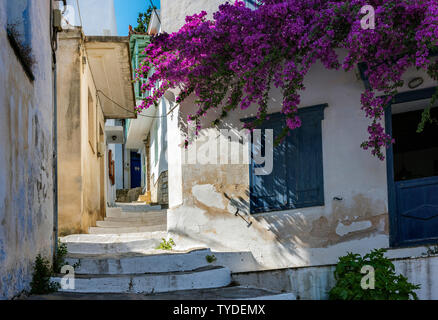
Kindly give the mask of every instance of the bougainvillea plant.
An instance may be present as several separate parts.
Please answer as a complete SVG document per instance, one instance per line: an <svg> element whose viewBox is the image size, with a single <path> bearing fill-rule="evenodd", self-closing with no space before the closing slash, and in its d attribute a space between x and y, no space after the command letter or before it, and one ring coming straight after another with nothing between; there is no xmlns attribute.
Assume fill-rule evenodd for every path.
<svg viewBox="0 0 438 320"><path fill-rule="evenodd" d="M370 85L362 94L361 103L366 117L370 119L368 140L362 143L362 148L371 150L372 154L383 160L383 149L394 141L381 126L384 108L403 84L402 77L408 68L414 67L426 71L432 79L438 80L438 61L433 55L438 46L438 0L306 0L261 0L256 10L245 7L242 1L222 4L211 20L207 20L207 13L203 12L186 18L186 24L177 32L171 34L163 33L156 36L145 50L147 57L137 72L137 78L146 78L152 73L141 89L152 93L137 107L139 111L156 104L169 88L179 88L180 92L176 102L181 102L190 95L196 95L198 110L187 118L197 123L197 133L200 129L199 121L211 108L216 110L220 116L212 124L216 124L236 108L247 109L252 103L258 106L257 119L246 125L249 129L254 128L266 119L269 112L268 98L270 89L274 86L281 89L283 96L282 112L285 116L284 129L279 140L290 131L302 125L297 110L300 103L300 91L305 89L303 81L311 66L320 61L327 69L353 70L360 62L367 65L366 75ZM369 4L375 9L375 29L362 29L361 20L364 16L360 8ZM346 55L341 59L338 53L343 51ZM423 124L429 118L423 117Z"/></svg>

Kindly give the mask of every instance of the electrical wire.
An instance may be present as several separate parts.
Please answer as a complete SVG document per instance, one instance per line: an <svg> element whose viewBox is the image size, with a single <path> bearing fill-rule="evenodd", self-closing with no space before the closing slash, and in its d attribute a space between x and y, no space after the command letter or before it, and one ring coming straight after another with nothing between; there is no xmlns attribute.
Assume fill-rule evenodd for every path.
<svg viewBox="0 0 438 320"><path fill-rule="evenodd" d="M156 9L156 8L153 3L152 0L149 0L150 4L151 4L152 8L155 13L160 24L161 26L161 22L160 17L157 12Z"/></svg>
<svg viewBox="0 0 438 320"><path fill-rule="evenodd" d="M108 96L101 90L97 90L96 92L101 94L116 105L118 107L126 111L137 115L140 116L148 118L166 118L175 108L179 106L179 104L177 104L171 109L165 114L167 115L159 116L152 116L144 115L140 113L136 113L124 107L112 99Z"/></svg>

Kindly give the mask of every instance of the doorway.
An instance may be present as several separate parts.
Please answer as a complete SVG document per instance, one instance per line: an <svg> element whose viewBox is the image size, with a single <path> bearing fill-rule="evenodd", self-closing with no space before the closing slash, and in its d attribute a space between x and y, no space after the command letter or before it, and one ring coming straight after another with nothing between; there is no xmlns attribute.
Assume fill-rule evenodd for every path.
<svg viewBox="0 0 438 320"><path fill-rule="evenodd" d="M136 152L131 152L130 156L131 162L130 166L131 168L131 188L134 188L141 187L141 159L140 155Z"/></svg>
<svg viewBox="0 0 438 320"><path fill-rule="evenodd" d="M431 88L398 94L386 111L386 125L387 131L395 139L396 143L387 150L388 187L390 226L390 238L391 246L410 246L424 244L438 243L438 124L427 124L421 133L417 132L423 110L430 104L430 100L436 89ZM432 118L438 119L438 105L433 105L430 113Z"/></svg>

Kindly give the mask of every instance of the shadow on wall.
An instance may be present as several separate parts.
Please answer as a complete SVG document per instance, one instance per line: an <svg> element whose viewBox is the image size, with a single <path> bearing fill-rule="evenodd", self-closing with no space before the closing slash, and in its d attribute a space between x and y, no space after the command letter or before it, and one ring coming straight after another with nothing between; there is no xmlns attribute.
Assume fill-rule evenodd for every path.
<svg viewBox="0 0 438 320"><path fill-rule="evenodd" d="M179 208L175 209L175 223L168 231L197 242L201 242L214 250L243 251L252 251L258 261L268 255L273 264L289 266L305 264L313 259L310 249L326 248L330 246L379 235L388 235L388 216L386 206L382 200L373 200L362 194L353 195L349 201L333 201L326 199L325 206L300 209L268 212L250 215L250 188L248 164L225 165L215 164L185 164L183 171L183 205L186 209ZM187 114L196 110L193 98L188 98L181 107L178 116L178 127L192 143L195 139L189 135L189 128L187 124ZM235 135L241 130L243 114L237 112L215 129L230 129ZM212 122L217 116L217 110L211 110L202 122L204 126L197 139L203 144L213 128ZM283 174L277 174L269 183L276 190L280 190L287 183ZM277 150L273 155L274 170L282 170L286 164L278 164L280 158ZM222 132L216 130L216 139L220 140ZM242 217L234 216L237 208ZM278 145L279 151L283 151L284 146ZM192 216L193 221L189 221L188 211ZM275 198L276 194L270 195ZM342 248L340 253L344 253Z"/></svg>

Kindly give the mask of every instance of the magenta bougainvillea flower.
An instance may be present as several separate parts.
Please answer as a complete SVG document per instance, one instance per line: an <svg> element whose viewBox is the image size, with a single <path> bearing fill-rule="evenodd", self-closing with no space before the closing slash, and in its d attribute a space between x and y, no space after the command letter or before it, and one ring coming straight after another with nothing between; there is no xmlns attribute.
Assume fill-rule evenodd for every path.
<svg viewBox="0 0 438 320"><path fill-rule="evenodd" d="M269 91L273 86L281 89L283 94L283 106L281 111L286 118L282 135L302 125L297 113L300 102L300 92L305 89L303 81L311 66L320 61L327 69L352 70L359 63L366 63L370 87L365 90L361 97L362 108L371 123L368 129L369 139L361 144L380 159L384 158L382 150L394 141L382 127L384 108L403 83L401 79L408 68L413 67L426 71L433 79L438 80L438 62L430 56L438 46L438 0L306 0L262 0L256 10L247 9L242 1L220 5L212 20L208 21L206 11L186 18L186 24L177 32L170 34L165 33L155 36L145 51L147 57L137 71L138 78L149 78L141 90L152 92L137 108L141 110L157 103L169 88L181 88L177 103L192 95L197 97L198 110L189 116L189 121L196 121L199 133L199 119L212 109L220 109L216 124L230 112L238 108L245 109L255 103L258 107L257 119L246 125L250 130L266 119L269 109L268 101ZM361 7L371 5L375 10L375 28L364 30L361 25ZM341 48L347 55L341 59L337 54Z"/></svg>

